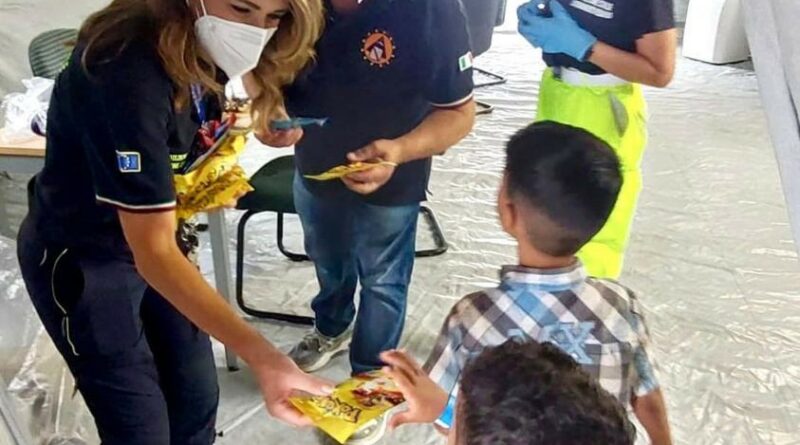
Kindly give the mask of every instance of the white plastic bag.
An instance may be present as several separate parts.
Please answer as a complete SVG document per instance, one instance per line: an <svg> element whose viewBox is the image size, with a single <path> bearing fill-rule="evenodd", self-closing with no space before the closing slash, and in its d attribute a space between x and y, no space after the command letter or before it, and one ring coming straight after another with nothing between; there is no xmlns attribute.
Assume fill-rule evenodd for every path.
<svg viewBox="0 0 800 445"><path fill-rule="evenodd" d="M2 102L2 109L4 117L3 124L4 130L2 136L4 143L11 143L20 142L33 138L35 134L32 129L32 123L36 125L43 134L46 130L46 119L48 107L54 84L53 80L44 78L35 77L21 81L27 90L23 93L12 93L7 95Z"/></svg>

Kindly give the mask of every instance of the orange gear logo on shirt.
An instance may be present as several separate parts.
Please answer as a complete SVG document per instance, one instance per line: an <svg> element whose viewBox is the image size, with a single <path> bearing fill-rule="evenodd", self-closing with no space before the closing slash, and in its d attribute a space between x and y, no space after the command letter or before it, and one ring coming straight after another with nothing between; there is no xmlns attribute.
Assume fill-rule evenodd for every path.
<svg viewBox="0 0 800 445"><path fill-rule="evenodd" d="M362 41L362 52L365 60L369 62L371 66L377 66L382 68L390 64L395 57L396 50L393 39L387 32L376 29L370 33Z"/></svg>

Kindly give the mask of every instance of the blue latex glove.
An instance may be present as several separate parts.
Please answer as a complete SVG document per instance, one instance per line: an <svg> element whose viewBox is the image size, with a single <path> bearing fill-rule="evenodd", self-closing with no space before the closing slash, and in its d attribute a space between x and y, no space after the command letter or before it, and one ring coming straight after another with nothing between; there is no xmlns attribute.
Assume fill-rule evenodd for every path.
<svg viewBox="0 0 800 445"><path fill-rule="evenodd" d="M550 6L552 17L539 16L536 2L529 2L523 5L518 9L519 31L534 47L541 48L545 53L554 54L561 53L566 54L578 60L584 60L588 52L597 43L597 38L579 26L558 0L552 0Z"/></svg>

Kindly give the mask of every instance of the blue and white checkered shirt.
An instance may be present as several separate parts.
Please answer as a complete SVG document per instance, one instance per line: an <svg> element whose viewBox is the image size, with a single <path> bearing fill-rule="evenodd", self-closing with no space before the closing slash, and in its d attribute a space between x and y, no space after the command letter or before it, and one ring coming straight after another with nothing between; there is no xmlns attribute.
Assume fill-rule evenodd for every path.
<svg viewBox="0 0 800 445"><path fill-rule="evenodd" d="M610 393L627 406L633 394L641 396L659 388L654 361L648 350L649 336L640 305L633 292L614 281L587 277L584 267L579 262L569 268L555 270L538 270L521 267L504 267L501 273L501 284L496 288L469 295L455 305L444 324L436 345L425 365L430 377L451 395L451 408L458 392L460 376L468 361L487 347L496 346L515 338L553 343L571 356ZM453 414L446 411L439 422L443 426L449 426L448 418Z"/></svg>

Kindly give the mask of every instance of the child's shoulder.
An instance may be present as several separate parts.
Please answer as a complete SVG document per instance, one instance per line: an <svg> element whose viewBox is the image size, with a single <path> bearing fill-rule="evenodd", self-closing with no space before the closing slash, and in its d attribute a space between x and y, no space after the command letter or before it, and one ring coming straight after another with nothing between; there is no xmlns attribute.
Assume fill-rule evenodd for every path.
<svg viewBox="0 0 800 445"><path fill-rule="evenodd" d="M478 318L485 314L495 307L498 297L503 293L497 288L490 288L471 293L461 298L453 307L448 318L467 319L473 319Z"/></svg>
<svg viewBox="0 0 800 445"><path fill-rule="evenodd" d="M603 294L604 296L613 298L615 297L623 300L629 303L637 299L636 292L614 279L606 278L598 278L590 277L586 279L586 284L593 287Z"/></svg>
<svg viewBox="0 0 800 445"><path fill-rule="evenodd" d="M635 291L616 280L607 278L587 278L587 284L594 287L604 299L610 303L621 313L627 318L634 317L643 317L643 309Z"/></svg>

